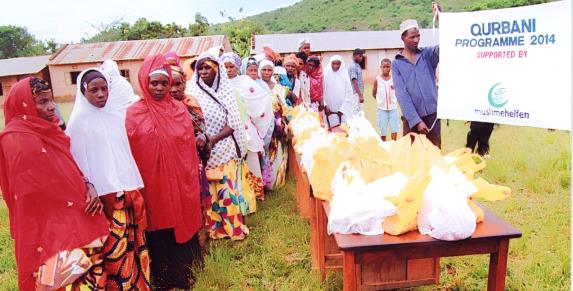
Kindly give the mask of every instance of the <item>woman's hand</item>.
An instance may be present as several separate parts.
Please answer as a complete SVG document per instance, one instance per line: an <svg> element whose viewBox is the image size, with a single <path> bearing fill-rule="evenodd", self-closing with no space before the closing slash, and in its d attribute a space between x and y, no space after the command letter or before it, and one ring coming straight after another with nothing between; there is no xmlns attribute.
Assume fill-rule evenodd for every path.
<svg viewBox="0 0 573 291"><path fill-rule="evenodd" d="M196 147L200 149L203 149L205 147L207 140L206 135L204 134L198 134L196 138Z"/></svg>
<svg viewBox="0 0 573 291"><path fill-rule="evenodd" d="M101 214L103 210L103 205L99 198L97 193L94 187L91 183L86 183L86 184L88 188L86 195L86 201L88 204L85 209L84 212L88 215L94 216L97 214Z"/></svg>

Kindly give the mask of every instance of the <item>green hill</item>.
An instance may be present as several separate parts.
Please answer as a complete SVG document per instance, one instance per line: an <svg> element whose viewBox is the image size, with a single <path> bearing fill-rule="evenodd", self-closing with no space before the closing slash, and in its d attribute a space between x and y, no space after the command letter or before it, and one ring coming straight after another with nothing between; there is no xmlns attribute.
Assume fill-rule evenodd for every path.
<svg viewBox="0 0 573 291"><path fill-rule="evenodd" d="M266 33L283 33L304 32L370 30L381 30L398 29L401 21L410 18L417 19L421 27L431 27L432 23L431 6L431 1L427 0L362 0L358 1L346 0L304 0L293 5L245 18L263 29ZM483 0L479 1L465 0L443 0L439 2L443 11L465 11L520 6L548 2L543 0ZM232 22L211 26L211 32L221 31L222 26L233 24Z"/></svg>

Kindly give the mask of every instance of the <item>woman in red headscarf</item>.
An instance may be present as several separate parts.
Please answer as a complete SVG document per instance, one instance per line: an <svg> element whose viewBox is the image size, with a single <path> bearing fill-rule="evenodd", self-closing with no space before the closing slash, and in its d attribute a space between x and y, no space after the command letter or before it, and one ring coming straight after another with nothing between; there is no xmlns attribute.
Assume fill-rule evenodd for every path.
<svg viewBox="0 0 573 291"><path fill-rule="evenodd" d="M316 106L322 105L323 95L323 75L320 60L317 56L310 56L306 62L305 70L309 78L310 82L310 99L311 103L316 104Z"/></svg>
<svg viewBox="0 0 573 291"><path fill-rule="evenodd" d="M167 290L175 288L189 289L191 280L191 266L201 260L197 234L202 224L199 188L199 166L192 118L183 104L170 96L171 70L163 55L156 55L145 58L138 75L139 83L143 95L142 99L130 106L127 112L126 127L132 153L143 179L145 187L142 191L145 200L148 219L148 226L146 234L151 261L152 284L156 290Z"/></svg>
<svg viewBox="0 0 573 291"><path fill-rule="evenodd" d="M108 223L102 212L103 207L92 185L86 180L74 161L70 151L70 140L58 126L59 121L55 114L55 106L50 88L46 82L36 78L26 78L21 80L12 88L4 105L5 121L6 126L0 137L0 184L4 200L9 210L11 236L15 243L15 253L18 272L18 284L20 290L52 290L71 284L87 283L91 288L104 288L100 285L102 264L101 248L106 235L109 234Z"/></svg>

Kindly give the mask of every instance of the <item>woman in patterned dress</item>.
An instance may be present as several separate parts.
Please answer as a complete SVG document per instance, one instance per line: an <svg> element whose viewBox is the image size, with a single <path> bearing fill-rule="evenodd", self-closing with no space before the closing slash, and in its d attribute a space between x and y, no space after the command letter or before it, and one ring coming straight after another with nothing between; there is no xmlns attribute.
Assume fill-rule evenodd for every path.
<svg viewBox="0 0 573 291"><path fill-rule="evenodd" d="M83 71L78 77L78 87L75 102L66 132L71 141L71 152L77 164L94 186L104 206L104 211L110 222L110 235L104 246L104 271L106 279L105 290L150 290L149 257L144 235L146 224L146 215L143 197L139 190L143 187L143 182L136 164L131 153L125 127L125 116L128 105L137 100L133 95L121 95L124 91L121 86L126 85L119 79L110 79L117 75L109 75L96 68L91 68Z"/></svg>
<svg viewBox="0 0 573 291"><path fill-rule="evenodd" d="M207 211L206 223L209 230L210 237L214 239L223 238L230 238L234 240L242 240L250 232L244 222L244 217L241 211L241 196L238 188L241 181L238 169L246 152L246 143L244 126L241 120L237 102L224 69L218 62L219 57L206 53L199 56L193 77L187 87L187 94L196 98L200 105L204 115L208 139L212 146L211 154L207 164L207 176L210 184L211 206Z"/></svg>

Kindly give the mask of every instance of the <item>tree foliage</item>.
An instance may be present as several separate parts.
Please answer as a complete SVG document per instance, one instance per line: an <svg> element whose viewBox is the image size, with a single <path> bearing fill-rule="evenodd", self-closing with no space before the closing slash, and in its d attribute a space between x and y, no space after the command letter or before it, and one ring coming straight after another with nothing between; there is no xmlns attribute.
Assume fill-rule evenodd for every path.
<svg viewBox="0 0 573 291"><path fill-rule="evenodd" d="M119 20L114 21L108 24L101 25L96 28L97 33L90 37L82 38L81 42L87 43L112 41L131 40L174 38L188 36L196 36L205 35L209 27L208 19L199 13L195 14L195 22L186 27L180 25L176 23L171 23L163 24L158 21L150 21L145 18L140 18L133 24Z"/></svg>
<svg viewBox="0 0 573 291"><path fill-rule="evenodd" d="M484 10L493 9L498 9L502 8L515 7L530 5L546 3L551 1L545 0L481 0L483 1L478 1L467 7L467 10L472 11Z"/></svg>
<svg viewBox="0 0 573 291"><path fill-rule="evenodd" d="M25 27L21 27L9 25L7 26L0 26L0 59L29 56L44 55L54 53L60 46L52 39L45 42L38 40L31 34L28 31Z"/></svg>

